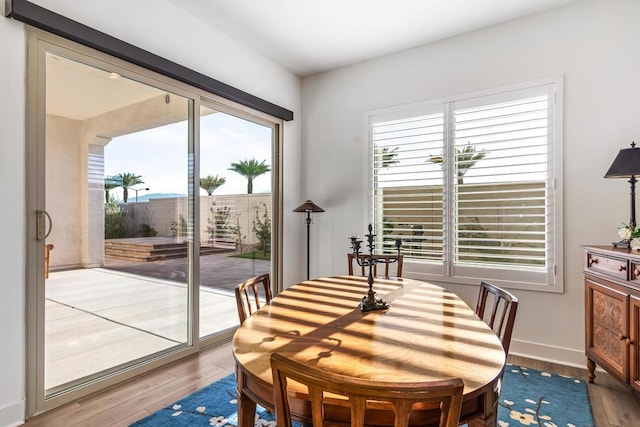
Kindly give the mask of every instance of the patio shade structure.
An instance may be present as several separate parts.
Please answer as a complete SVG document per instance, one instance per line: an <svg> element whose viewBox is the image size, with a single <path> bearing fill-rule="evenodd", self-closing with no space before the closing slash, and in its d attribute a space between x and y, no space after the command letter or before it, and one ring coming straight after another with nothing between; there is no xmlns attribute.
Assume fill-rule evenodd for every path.
<svg viewBox="0 0 640 427"><path fill-rule="evenodd" d="M293 210L293 212L302 212L306 213L307 240L307 281L310 277L309 263L310 265L310 236L311 214L313 212L324 212L324 210L315 204L310 200L306 200L303 204Z"/></svg>

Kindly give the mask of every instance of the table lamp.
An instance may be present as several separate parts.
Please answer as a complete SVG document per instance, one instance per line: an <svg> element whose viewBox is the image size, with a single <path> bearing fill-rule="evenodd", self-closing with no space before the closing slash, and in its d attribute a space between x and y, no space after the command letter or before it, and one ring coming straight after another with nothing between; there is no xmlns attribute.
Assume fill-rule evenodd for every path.
<svg viewBox="0 0 640 427"><path fill-rule="evenodd" d="M640 175L640 149L637 149L635 142L631 142L631 148L621 149L608 170L604 177L607 178L629 178L630 188L630 215L629 228L633 231L637 225L636 221L635 204L635 185L637 181L636 175ZM612 243L614 247L618 247L629 248L629 241L624 240Z"/></svg>

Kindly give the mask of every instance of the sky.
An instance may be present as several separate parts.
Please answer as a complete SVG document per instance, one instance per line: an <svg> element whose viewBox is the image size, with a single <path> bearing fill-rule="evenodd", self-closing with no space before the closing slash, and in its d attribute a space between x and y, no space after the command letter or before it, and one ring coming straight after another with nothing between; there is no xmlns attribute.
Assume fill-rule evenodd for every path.
<svg viewBox="0 0 640 427"><path fill-rule="evenodd" d="M187 194L188 142L187 122L185 121L126 135L112 139L105 148L105 176L128 172L140 175L144 183L133 187L139 189L138 196L156 193L172 193ZM233 162L253 159L271 166L271 129L234 116L219 112L201 116L200 176L204 177L208 175L217 175L226 178L226 183L217 189L213 195L247 194L247 179L235 172L228 169ZM271 192L271 172L255 178L253 185L253 193ZM118 199L122 199L122 189L110 190ZM135 198L135 192L130 191L129 198ZM201 196L207 194L204 190L200 189Z"/></svg>

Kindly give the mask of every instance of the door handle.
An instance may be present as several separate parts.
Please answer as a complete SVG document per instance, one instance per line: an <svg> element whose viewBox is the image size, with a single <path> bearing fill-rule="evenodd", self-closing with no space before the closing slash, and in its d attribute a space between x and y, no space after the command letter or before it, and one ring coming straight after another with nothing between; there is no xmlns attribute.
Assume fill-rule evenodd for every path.
<svg viewBox="0 0 640 427"><path fill-rule="evenodd" d="M36 210L36 229L37 227L36 238L38 240L44 240L48 237L51 232L53 227L52 220L50 216L46 210ZM48 232L46 225L48 221Z"/></svg>

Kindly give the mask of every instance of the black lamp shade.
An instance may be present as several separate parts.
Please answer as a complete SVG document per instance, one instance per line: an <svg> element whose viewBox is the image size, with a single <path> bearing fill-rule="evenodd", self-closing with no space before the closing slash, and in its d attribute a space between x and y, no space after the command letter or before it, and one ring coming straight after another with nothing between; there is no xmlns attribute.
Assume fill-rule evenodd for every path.
<svg viewBox="0 0 640 427"><path fill-rule="evenodd" d="M629 178L633 176L640 175L640 149L635 147L635 144L632 144L632 148L621 149L608 170L604 177L607 178Z"/></svg>
<svg viewBox="0 0 640 427"><path fill-rule="evenodd" d="M324 209L321 208L312 202L311 200L307 200L301 205L293 210L293 212L324 212Z"/></svg>

